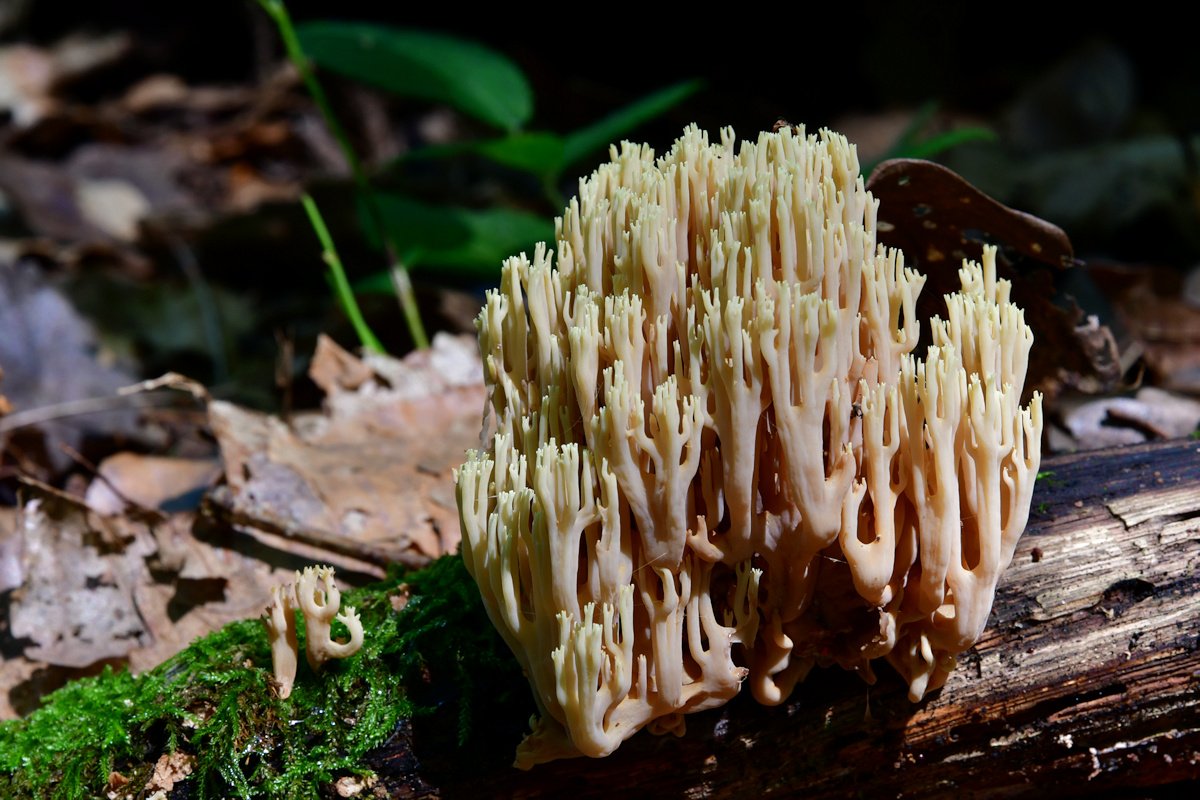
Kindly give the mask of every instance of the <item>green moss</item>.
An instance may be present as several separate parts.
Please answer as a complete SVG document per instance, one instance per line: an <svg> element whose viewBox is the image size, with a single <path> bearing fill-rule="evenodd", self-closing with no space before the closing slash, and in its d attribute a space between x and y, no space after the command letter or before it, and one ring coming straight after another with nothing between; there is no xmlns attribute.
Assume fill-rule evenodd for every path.
<svg viewBox="0 0 1200 800"><path fill-rule="evenodd" d="M1063 482L1055 477L1056 473L1053 471L1039 471L1036 476L1036 481L1041 483L1045 486L1052 489L1063 487Z"/></svg>
<svg viewBox="0 0 1200 800"><path fill-rule="evenodd" d="M403 718L440 719L439 727L453 727L458 747L471 740L476 708L527 719L532 704L520 670L491 627L460 557L445 557L416 573L391 575L386 581L344 594L343 604L358 607L367 634L362 651L347 660L331 662L317 675L302 663L291 697L280 701L271 688L269 651L263 626L256 620L240 621L197 641L167 662L140 676L108 670L94 678L76 681L47 697L42 707L25 719L0 724L0 796L63 798L101 797L112 770L128 778L135 797L163 753L181 751L194 757L190 797L316 797L337 776L368 773L364 758L387 741ZM391 598L404 592L405 583L410 597L402 613L395 612Z"/></svg>

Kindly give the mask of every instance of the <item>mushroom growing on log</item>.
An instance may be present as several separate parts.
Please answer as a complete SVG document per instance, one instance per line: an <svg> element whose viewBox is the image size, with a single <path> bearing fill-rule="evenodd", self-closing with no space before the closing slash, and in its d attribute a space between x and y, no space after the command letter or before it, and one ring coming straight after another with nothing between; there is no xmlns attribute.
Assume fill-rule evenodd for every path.
<svg viewBox="0 0 1200 800"><path fill-rule="evenodd" d="M840 670L817 670L778 708L764 708L743 695L725 706L690 716L686 736L635 736L607 759L559 761L526 773L511 768L511 750L521 734L514 730L464 759L456 746L453 714L442 732L430 726L406 725L367 762L390 797L491 796L606 798L616 795L680 797L1008 797L1189 798L1200 773L1200 441L1180 440L1047 458L1035 489L1030 524L998 586L991 623L941 689L914 705L907 699L907 684L887 670L873 687Z"/></svg>
<svg viewBox="0 0 1200 800"><path fill-rule="evenodd" d="M902 252L876 246L876 202L864 188L854 147L836 133L783 129L737 146L729 129L717 144L690 127L665 157L628 142L588 179L557 224L557 260L543 247L505 262L500 290L491 292L477 322L497 429L488 452L473 452L457 474L464 559L492 620L530 678L540 714L516 758L521 767L572 755L606 756L640 728L682 733L683 715L723 705L747 682L760 703L781 704L815 664L838 664L874 682L873 659L885 658L903 675L914 702L941 685L984 629L997 583L1025 525L1040 457L1041 397L1019 406L1032 334L995 271L994 248L960 269L960 291L945 296L946 318L931 321L933 344L921 359L913 356L921 328L914 307L925 278L904 265Z"/></svg>

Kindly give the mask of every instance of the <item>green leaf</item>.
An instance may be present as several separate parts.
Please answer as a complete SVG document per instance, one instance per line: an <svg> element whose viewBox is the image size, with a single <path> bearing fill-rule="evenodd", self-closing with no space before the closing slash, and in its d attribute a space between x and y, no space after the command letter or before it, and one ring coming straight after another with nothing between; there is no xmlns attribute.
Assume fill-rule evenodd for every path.
<svg viewBox="0 0 1200 800"><path fill-rule="evenodd" d="M886 160L898 158L931 159L961 144L974 141L994 141L998 138L993 131L982 127L965 127L948 131L925 138L918 138L920 134L930 123L938 110L938 104L934 101L929 101L921 106L900 135L880 158L861 164L860 171L865 176L869 176L876 166Z"/></svg>
<svg viewBox="0 0 1200 800"><path fill-rule="evenodd" d="M504 138L473 142L464 142L426 147L408 154L405 158L414 160L452 157L464 154L472 154L484 157L504 166L532 173L542 177L554 177L562 169L564 145L562 137L546 132L514 133Z"/></svg>
<svg viewBox="0 0 1200 800"><path fill-rule="evenodd" d="M998 138L995 133L989 129L980 127L966 127L945 132L907 146L905 153L898 157L929 159L963 143L974 141L994 141Z"/></svg>
<svg viewBox="0 0 1200 800"><path fill-rule="evenodd" d="M404 156L402 160L445 158L468 154L484 157L502 165L531 173L541 178L544 185L553 187L568 166L595 151L601 150L622 135L681 101L701 87L701 81L692 81L673 86L650 95L574 133L562 136L547 132L515 133L503 138L476 142L463 142L424 148ZM554 197L554 204L559 205L559 198Z"/></svg>
<svg viewBox="0 0 1200 800"><path fill-rule="evenodd" d="M376 196L382 221L399 250L398 257L407 266L412 266L428 251L436 252L453 248L469 234L461 219L456 208L430 205L399 194L379 192ZM359 201L359 213L369 240L375 247L381 247L382 243L373 233L372 222L366 204Z"/></svg>
<svg viewBox="0 0 1200 800"><path fill-rule="evenodd" d="M493 278L498 274L503 259L539 242L553 240L554 226L550 220L527 212L504 208L477 210L448 206L433 206L396 193L380 193L378 197L384 222L402 251L405 263L411 267L444 267L461 274ZM376 288L372 282L363 288Z"/></svg>
<svg viewBox="0 0 1200 800"><path fill-rule="evenodd" d="M674 85L647 96L597 121L566 136L564 142L563 164L564 168L593 153L606 147L639 125L657 116L699 90L703 82L695 80Z"/></svg>
<svg viewBox="0 0 1200 800"><path fill-rule="evenodd" d="M933 99L924 103L914 114L899 136L891 145L890 152L905 152L910 148L915 145L921 132L932 121L938 110L939 106L938 102ZM890 157L905 157L888 155Z"/></svg>
<svg viewBox="0 0 1200 800"><path fill-rule="evenodd" d="M328 22L310 22L296 27L304 52L320 66L346 76L398 94L450 105L483 121L509 131L518 130L531 116L533 104L532 90L520 69L504 56L479 44L440 34L392 28L364 23Z"/></svg>

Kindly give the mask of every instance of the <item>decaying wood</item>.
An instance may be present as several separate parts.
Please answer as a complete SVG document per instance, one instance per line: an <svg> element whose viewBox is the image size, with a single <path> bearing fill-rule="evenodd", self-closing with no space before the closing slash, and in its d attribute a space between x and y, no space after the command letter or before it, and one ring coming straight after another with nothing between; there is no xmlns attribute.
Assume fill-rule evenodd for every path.
<svg viewBox="0 0 1200 800"><path fill-rule="evenodd" d="M1164 796L1186 791L1186 781L1200 781L1200 442L1185 440L1048 459L1035 493L1030 524L999 590L989 628L942 690L914 706L899 679L884 666L874 687L836 669L816 670L784 706L764 709L745 696L721 709L689 716L683 739L639 733L608 759L560 761L522 773L508 766L514 742L496 742L496 753L472 753L432 747L422 739L423 728L407 729L379 753L378 771L390 796L554 796L819 797Z"/></svg>

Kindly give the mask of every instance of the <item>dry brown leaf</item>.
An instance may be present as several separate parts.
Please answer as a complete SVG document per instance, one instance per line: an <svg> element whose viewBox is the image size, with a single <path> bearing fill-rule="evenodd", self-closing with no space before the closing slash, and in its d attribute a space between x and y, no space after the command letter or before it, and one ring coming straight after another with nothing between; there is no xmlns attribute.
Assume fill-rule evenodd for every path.
<svg viewBox="0 0 1200 800"><path fill-rule="evenodd" d="M297 418L290 427L280 419L219 402L210 404L210 419L226 464L229 509L241 523L297 538L311 545L326 546L367 560L420 562L453 550L458 542L458 520L451 476L467 449L478 446L485 394L475 342L469 337L438 336L431 349L412 354L401 361L378 355L359 360L326 339L319 344L311 375L327 393L324 414Z"/></svg>
<svg viewBox="0 0 1200 800"><path fill-rule="evenodd" d="M178 76L160 73L147 76L129 88L120 103L133 114L143 114L160 110L165 108L178 107L186 103L189 93L188 85Z"/></svg>
<svg viewBox="0 0 1200 800"><path fill-rule="evenodd" d="M1200 395L1200 306L1182 275L1177 270L1149 265L1127 265L1108 263L1096 263L1089 266L1089 273L1097 285L1113 305L1120 323L1139 346L1151 380L1160 387Z"/></svg>
<svg viewBox="0 0 1200 800"><path fill-rule="evenodd" d="M107 458L98 466L98 476L88 488L84 499L90 507L100 513L111 515L123 513L131 503L142 508L155 509L168 512L194 509L198 505L201 494L217 482L222 470L219 461L143 455L124 451Z"/></svg>
<svg viewBox="0 0 1200 800"><path fill-rule="evenodd" d="M1001 276L1013 281L1013 299L1023 308L1038 345L1031 351L1026 396L1036 389L1053 396L1065 385L1094 392L1109 388L1121 375L1116 343L1108 329L1089 318L1070 300L1064 308L1054 302L1053 272L1076 264L1070 241L1058 226L998 203L949 169L935 163L913 159L893 159L877 166L866 185L880 202L878 233L879 242L903 250L909 262L929 277L917 308L922 319L945 314L941 296L958 289L958 269L963 258L979 260L984 243L1000 246L997 261Z"/></svg>
<svg viewBox="0 0 1200 800"><path fill-rule="evenodd" d="M0 507L0 593L8 591L20 585L23 573L21 562L21 541L18 529L18 509L11 507Z"/></svg>
<svg viewBox="0 0 1200 800"><path fill-rule="evenodd" d="M54 95L57 87L93 69L114 63L130 52L131 42L128 35L121 33L101 37L78 35L69 36L47 49L22 43L0 47L0 109L7 111L13 123L22 126L30 125L56 109L58 102Z"/></svg>
<svg viewBox="0 0 1200 800"><path fill-rule="evenodd" d="M127 373L96 358L97 338L93 330L69 302L32 267L22 264L10 266L0 264L0 362L5 370L5 392L16 412L0 420L0 431L13 431L24 417L36 417L39 410L50 409L39 425L20 430L22 450L39 453L44 460L38 467L44 476L61 470L71 463L61 444L79 450L84 439L100 436L135 436L138 429L134 404L113 399L114 391L133 380ZM103 414L76 415L84 405L101 399L113 401Z"/></svg>
<svg viewBox="0 0 1200 800"><path fill-rule="evenodd" d="M83 504L63 494L43 490L22 505L19 524L23 554L21 586L13 592L10 609L11 633L15 639L28 639L32 644L24 648L28 658L62 666L80 668L105 660L126 657L130 651L148 643L147 633L133 598L134 587L142 577L141 559L155 550L154 540L142 531L123 527L91 513Z"/></svg>
<svg viewBox="0 0 1200 800"><path fill-rule="evenodd" d="M1062 412L1063 427L1070 438L1054 440L1056 449L1065 451L1096 449L1187 436L1200 427L1200 401L1176 395L1155 387L1144 387L1132 397L1111 397L1064 405Z"/></svg>
<svg viewBox="0 0 1200 800"><path fill-rule="evenodd" d="M90 143L78 147L62 165L22 157L13 153L0 153L0 182L27 226L36 233L69 242L135 242L139 237L141 224L151 218L199 219L204 213L194 196L180 186L176 177L188 163L186 155L173 148Z"/></svg>
<svg viewBox="0 0 1200 800"><path fill-rule="evenodd" d="M45 683L45 673L52 670L43 662L32 661L22 657L13 657L0 661L0 720L14 719L26 715L39 706L41 696L60 687L70 677L78 677L77 673L61 671L59 675L52 677L50 685Z"/></svg>
<svg viewBox="0 0 1200 800"><path fill-rule="evenodd" d="M268 603L270 587L288 580L303 563L290 559L280 559L277 553L264 553L240 536L213 542L199 540L192 532L192 515L180 514L154 525L152 532L159 549L146 563L146 579L135 585L134 599L150 639L146 645L129 652L127 660L131 670L137 672L154 667L188 645L193 639L218 629L229 622L258 616ZM154 574L162 575L163 580L151 580Z"/></svg>
<svg viewBox="0 0 1200 800"><path fill-rule="evenodd" d="M365 362L339 346L328 336L321 334L318 338L314 355L308 372L309 376L327 395L349 391L353 392L374 378L374 372Z"/></svg>
<svg viewBox="0 0 1200 800"><path fill-rule="evenodd" d="M881 234L903 242L906 255L931 266L946 262L956 271L963 258L975 258L984 243L998 243L1029 258L1059 269L1074 266L1075 258L1069 239L1059 227L1032 215L1007 207L983 193L950 169L933 162L917 159L892 159L877 165L866 184L880 202Z"/></svg>
<svg viewBox="0 0 1200 800"><path fill-rule="evenodd" d="M156 249L177 239L193 241L195 233L220 227L226 216L254 212L263 202L297 200L305 175L345 170L336 147L323 125L309 124L319 114L301 90L299 78L289 66L277 69L253 86L187 86L178 76L155 74L132 86L123 98L86 103L53 96L53 89L64 73L53 52L17 45L0 49L0 110L10 107L18 125L9 126L0 160L0 189L35 239L72 243L64 249L42 248L67 264L76 260L80 249L103 243L117 249L106 256L136 262L143 259L136 247L146 245ZM112 57L120 57L129 38L113 38ZM104 44L108 39L92 37L86 44ZM73 143L64 159L64 141Z"/></svg>

